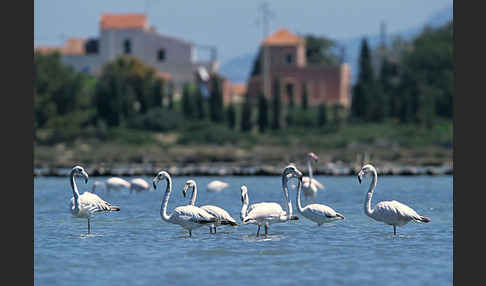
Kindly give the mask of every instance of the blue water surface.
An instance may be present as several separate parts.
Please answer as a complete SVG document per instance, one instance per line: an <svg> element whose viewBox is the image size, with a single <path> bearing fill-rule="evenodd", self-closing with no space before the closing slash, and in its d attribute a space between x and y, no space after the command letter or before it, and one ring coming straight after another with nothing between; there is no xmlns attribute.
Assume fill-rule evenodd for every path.
<svg viewBox="0 0 486 286"><path fill-rule="evenodd" d="M397 229L397 235L393 236L393 227L375 221L365 215L363 209L365 194L372 179L368 178L360 185L355 176L343 177L316 176L326 189L318 192L316 202L328 205L345 216L345 220L319 226L297 214L294 189L290 191L294 212L301 220L271 225L268 237L255 237L257 225L220 226L216 234L210 234L208 226L194 230L190 239L187 231L177 225L169 224L161 220L160 209L165 183L161 183L157 189L142 193L131 193L127 190L109 192L97 188L97 194L110 203L121 207L121 211L97 215L91 222L91 234L87 235L87 220L73 217L68 208L72 195L69 178L47 177L36 177L34 183L34 285L277 285L453 285L453 176L379 177L371 206L382 200L396 200L406 204L431 219L431 223L410 223ZM250 202L274 201L284 205L280 177L175 177L168 209L169 214L175 207L189 203L189 198L183 198L182 189L186 179L195 179L199 187L196 205L213 204L224 208L240 223L239 215L241 208L240 185L247 184ZM218 194L207 192L205 187L213 178L229 182L229 187ZM89 191L94 181L107 179L104 177L91 177L86 185L82 179L76 181L81 192ZM152 177L142 177L151 183Z"/></svg>

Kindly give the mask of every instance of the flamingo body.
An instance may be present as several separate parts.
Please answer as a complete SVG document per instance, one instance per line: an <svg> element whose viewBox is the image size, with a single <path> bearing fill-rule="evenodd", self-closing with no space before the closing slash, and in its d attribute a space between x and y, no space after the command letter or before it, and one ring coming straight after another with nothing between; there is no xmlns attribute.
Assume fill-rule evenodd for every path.
<svg viewBox="0 0 486 286"><path fill-rule="evenodd" d="M130 190L142 191L146 190L150 190L150 186L144 179L140 178L135 178L130 181Z"/></svg>
<svg viewBox="0 0 486 286"><path fill-rule="evenodd" d="M207 191L212 192L219 192L223 190L224 189L229 186L229 184L225 182L217 180L215 180L208 183L207 187Z"/></svg>
<svg viewBox="0 0 486 286"><path fill-rule="evenodd" d="M106 188L109 190L114 189L118 190L124 188L130 188L131 184L127 181L119 177L112 177L106 180Z"/></svg>
<svg viewBox="0 0 486 286"><path fill-rule="evenodd" d="M333 222L337 220L344 219L344 217L331 208L327 206L320 204L311 204L304 207L300 213L305 217L310 220L316 222L319 226L324 223L328 223Z"/></svg>

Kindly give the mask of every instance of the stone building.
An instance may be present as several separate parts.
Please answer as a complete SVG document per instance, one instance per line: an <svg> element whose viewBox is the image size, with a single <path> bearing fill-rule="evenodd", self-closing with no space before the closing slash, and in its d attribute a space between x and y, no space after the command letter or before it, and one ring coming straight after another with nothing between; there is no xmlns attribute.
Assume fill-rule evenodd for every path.
<svg viewBox="0 0 486 286"><path fill-rule="evenodd" d="M137 13L119 14L112 14L106 13L101 15L99 24L100 34L98 38L69 38L63 46L39 46L35 49L41 52L57 51L61 53L63 63L73 66L77 70L98 75L103 65L121 55L132 55L158 70L161 77L172 80L176 87L180 87L186 82L194 82L194 76L198 69L203 68L210 72L217 72L218 68L215 48L212 49L211 58L204 61L197 61L195 53L198 46L185 40L170 36L159 34L154 27L149 27L146 15Z"/></svg>
<svg viewBox="0 0 486 286"><path fill-rule="evenodd" d="M339 104L347 108L350 106L350 69L348 64L343 63L337 66L317 65L311 65L307 63L306 54L306 44L304 39L296 35L285 29L280 29L262 42L261 49L261 56L262 60L257 73L249 78L247 85L247 91L249 95L255 102L259 93L264 93L266 98L271 98L273 94L274 82L278 78L280 82L280 95L283 102L289 102L289 94L291 94L296 104L300 105L304 88L307 88L308 106L315 106L323 103L329 105Z"/></svg>

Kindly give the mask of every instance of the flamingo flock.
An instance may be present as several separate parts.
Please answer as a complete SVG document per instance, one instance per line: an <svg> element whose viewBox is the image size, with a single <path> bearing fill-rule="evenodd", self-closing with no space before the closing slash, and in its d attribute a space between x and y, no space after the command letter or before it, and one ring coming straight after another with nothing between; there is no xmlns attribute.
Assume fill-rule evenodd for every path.
<svg viewBox="0 0 486 286"><path fill-rule="evenodd" d="M295 178L298 182L296 193L296 207L298 214L320 226L325 223L330 223L344 220L345 216L331 207L323 204L313 203L302 206L301 194L315 201L317 189L324 189L323 185L313 178L311 162L318 160L318 156L312 152L307 154L308 177L303 175L293 163L283 169L281 189L285 203L283 206L276 202L261 202L249 204L248 186L244 185L240 187L242 205L240 215L241 224L253 224L257 225L256 237L260 236L260 229L262 225L265 230L264 235L268 238L268 231L271 224L288 222L294 220L299 220L299 216L293 215L292 201L289 197L288 181ZM237 222L224 208L214 205L196 206L197 184L195 180L190 179L186 181L182 192L185 198L189 189L193 192L187 205L177 206L168 214L168 204L172 189L172 178L167 171L161 170L154 177L152 181L153 189L157 189L158 184L165 181L165 190L160 207L160 215L162 220L168 223L178 225L188 231L189 237L192 237L192 231L204 226L209 227L209 232L215 234L218 226L238 226ZM70 180L73 196L70 201L70 211L74 217L87 218L88 222L88 235L91 230L91 219L98 213L108 213L120 211L120 207L107 202L95 193L96 187L105 187L106 191L126 189L137 192L150 191L150 185L143 178L134 178L130 182L118 177L112 177L103 182L99 180L93 184L92 191L80 194L75 181L75 177L83 177L86 184L88 180L88 174L82 166L74 166L70 174ZM431 219L418 213L410 207L395 200L378 202L373 209L371 203L372 196L377 184L377 172L374 166L366 163L358 172L357 177L360 184L365 176L371 175L372 179L364 201L364 214L376 221L393 226L393 234L397 235L397 226L401 227L410 222L428 223ZM218 192L227 187L227 183L219 181L214 181L207 186L207 190L211 192ZM212 183L213 190L209 190Z"/></svg>

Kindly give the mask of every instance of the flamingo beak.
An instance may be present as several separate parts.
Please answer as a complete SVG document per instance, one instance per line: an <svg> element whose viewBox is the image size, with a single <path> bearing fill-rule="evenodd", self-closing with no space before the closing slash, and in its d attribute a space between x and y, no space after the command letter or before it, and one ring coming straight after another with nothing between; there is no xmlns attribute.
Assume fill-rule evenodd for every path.
<svg viewBox="0 0 486 286"><path fill-rule="evenodd" d="M360 185L362 181L362 177L363 175L361 171L360 172L358 175L358 180Z"/></svg>
<svg viewBox="0 0 486 286"><path fill-rule="evenodd" d="M85 179L85 183L87 184L89 176L88 175L86 172L86 171L83 170L82 173L82 175Z"/></svg>
<svg viewBox="0 0 486 286"><path fill-rule="evenodd" d="M156 188L156 181L154 178L153 182L153 186L155 190Z"/></svg>

